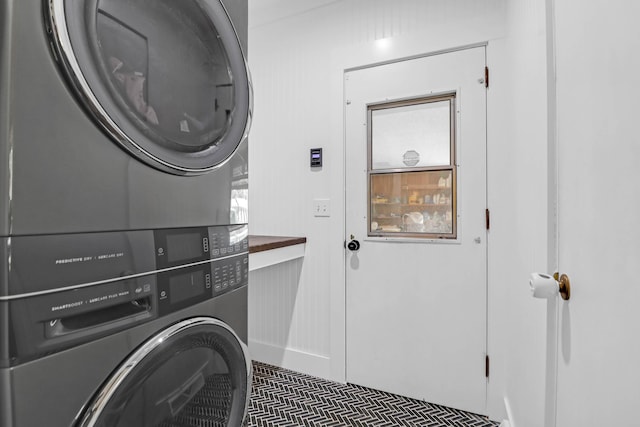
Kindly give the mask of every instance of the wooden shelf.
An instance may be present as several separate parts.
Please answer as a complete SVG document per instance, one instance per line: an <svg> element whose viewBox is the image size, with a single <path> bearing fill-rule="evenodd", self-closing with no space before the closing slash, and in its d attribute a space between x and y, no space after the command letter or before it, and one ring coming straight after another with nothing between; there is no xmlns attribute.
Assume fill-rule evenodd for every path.
<svg viewBox="0 0 640 427"><path fill-rule="evenodd" d="M249 270L252 271L262 268L278 264L295 259L303 257L305 253L306 237L267 236L261 235L249 235Z"/></svg>
<svg viewBox="0 0 640 427"><path fill-rule="evenodd" d="M275 249L283 247L292 246L306 243L306 237L271 236L257 235L249 235L249 252L253 253Z"/></svg>
<svg viewBox="0 0 640 427"><path fill-rule="evenodd" d="M445 191L451 190L451 187L441 187L436 184L426 184L424 185L404 185L400 186L401 190L410 191L426 190Z"/></svg>
<svg viewBox="0 0 640 427"><path fill-rule="evenodd" d="M446 207L450 207L450 203L438 204L423 204L401 203L372 203L373 206L386 206L409 207L414 207L433 208Z"/></svg>

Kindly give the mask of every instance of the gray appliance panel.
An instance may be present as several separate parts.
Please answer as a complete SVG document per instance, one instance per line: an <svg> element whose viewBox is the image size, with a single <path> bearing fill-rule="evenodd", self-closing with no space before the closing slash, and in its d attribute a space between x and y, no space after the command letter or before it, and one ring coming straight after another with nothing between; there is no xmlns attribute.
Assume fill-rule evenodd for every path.
<svg viewBox="0 0 640 427"><path fill-rule="evenodd" d="M40 425L51 427L69 427L100 386L130 353L151 336L168 326L182 319L197 316L211 316L228 324L245 344L247 337L247 313L246 308L247 288L246 286L216 298L156 320L110 336L25 364L9 369L0 369L0 383L5 387L0 396L17 396L11 409L8 399L0 398L0 426L29 427Z"/></svg>
<svg viewBox="0 0 640 427"><path fill-rule="evenodd" d="M43 1L6 0L0 2L0 245L0 288L8 295L9 272L7 263L11 238L26 236L208 226L246 223L246 216L239 216L234 208L247 200L233 200L232 194L247 191L247 142L243 143L230 161L211 173L192 177L177 176L161 172L132 157L98 129L74 97L51 54L44 25ZM199 304L138 324L130 328L9 368L0 368L0 426L29 427L38 425L70 427L93 395L128 355L151 336L170 325L188 317L212 316L228 324L245 343L247 339L247 286L241 286ZM247 0L222 0L233 22L246 55L247 51ZM0 351L9 349L10 335L2 332ZM9 310L0 310L0 325L9 325ZM8 352L0 357L7 360Z"/></svg>
<svg viewBox="0 0 640 427"><path fill-rule="evenodd" d="M9 272L7 262L11 238L26 236L208 226L246 223L246 216L238 216L237 206L247 200L233 200L233 193L247 191L247 142L243 143L230 161L211 173L193 177L176 176L161 172L135 159L103 134L94 124L73 96L52 56L44 26L43 1L6 0L0 2L0 246L0 285L3 295L8 295ZM188 317L212 316L228 324L245 343L247 338L247 286L241 286L206 301L95 340L9 368L0 368L0 426L27 427L38 425L69 427L100 386L132 351L151 336L170 325ZM246 55L247 51L247 0L222 0L233 22ZM10 334L2 332L0 352L9 349ZM9 310L0 310L0 325L9 325ZM9 354L0 354L5 360Z"/></svg>
<svg viewBox="0 0 640 427"><path fill-rule="evenodd" d="M244 225L197 227L93 233L60 234L0 238L0 277L6 278L0 284L0 300L13 296L57 292L62 289L88 286L182 266L211 259L229 257L248 252L248 227ZM186 248L197 252L184 252Z"/></svg>
<svg viewBox="0 0 640 427"><path fill-rule="evenodd" d="M243 143L231 160L211 173L192 177L177 176L158 171L132 157L102 133L83 110L68 87L51 53L44 28L42 1L7 0L0 5L0 166L0 236L143 229L242 223L247 221L235 214L232 208L238 202L232 198L232 189L247 189L247 143ZM225 1L226 6L246 49L246 1Z"/></svg>
<svg viewBox="0 0 640 427"><path fill-rule="evenodd" d="M230 226L200 227L61 235L25 236L0 239L8 242L10 264L0 263L8 278L0 289L0 316L8 316L8 321L0 323L0 367L14 366L129 328L235 290L248 284L248 231L246 225Z"/></svg>

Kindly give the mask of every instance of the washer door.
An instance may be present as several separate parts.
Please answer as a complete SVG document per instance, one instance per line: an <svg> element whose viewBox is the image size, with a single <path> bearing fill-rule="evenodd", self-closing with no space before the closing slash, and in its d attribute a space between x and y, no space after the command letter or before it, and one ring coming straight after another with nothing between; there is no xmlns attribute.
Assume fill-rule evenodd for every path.
<svg viewBox="0 0 640 427"><path fill-rule="evenodd" d="M181 175L194 175L210 171L226 161L246 136L250 127L252 104L252 91L245 58L233 25L221 0L48 0L48 30L54 51L54 55L70 85L87 112L110 138L143 161L163 171Z"/></svg>
<svg viewBox="0 0 640 427"><path fill-rule="evenodd" d="M199 317L182 321L166 329L149 340L130 356L101 388L78 423L80 427L179 426L240 426L244 422L249 402L252 370L246 347L226 324L216 319L205 317Z"/></svg>

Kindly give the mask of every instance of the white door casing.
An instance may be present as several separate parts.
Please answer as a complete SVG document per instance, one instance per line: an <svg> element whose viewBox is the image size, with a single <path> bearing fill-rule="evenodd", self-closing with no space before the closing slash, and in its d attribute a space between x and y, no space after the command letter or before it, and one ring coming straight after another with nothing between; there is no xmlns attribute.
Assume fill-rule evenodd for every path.
<svg viewBox="0 0 640 427"><path fill-rule="evenodd" d="M478 413L486 413L486 379L485 374L487 307L486 161L486 89L483 81L485 66L485 47L467 49L345 72L346 210L346 237L353 235L361 244L360 250L346 253L346 303L347 381L395 393ZM384 237L367 237L369 225L367 195L367 104L451 92L456 93L457 239L419 239Z"/></svg>

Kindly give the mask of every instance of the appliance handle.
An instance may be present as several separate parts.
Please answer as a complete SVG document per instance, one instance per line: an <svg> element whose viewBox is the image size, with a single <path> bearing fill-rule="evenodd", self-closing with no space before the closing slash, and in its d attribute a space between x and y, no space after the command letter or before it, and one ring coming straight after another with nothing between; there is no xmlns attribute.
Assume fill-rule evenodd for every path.
<svg viewBox="0 0 640 427"><path fill-rule="evenodd" d="M151 315L151 296L142 298L111 306L58 319L46 320L45 334L48 339L89 330L94 334L97 329L106 328L110 328L114 322L122 321L134 317L138 318L141 315Z"/></svg>

